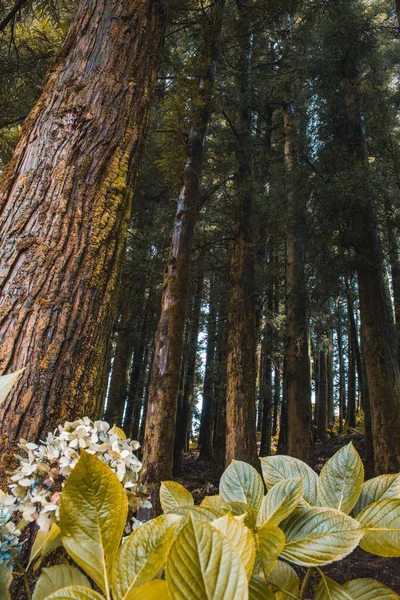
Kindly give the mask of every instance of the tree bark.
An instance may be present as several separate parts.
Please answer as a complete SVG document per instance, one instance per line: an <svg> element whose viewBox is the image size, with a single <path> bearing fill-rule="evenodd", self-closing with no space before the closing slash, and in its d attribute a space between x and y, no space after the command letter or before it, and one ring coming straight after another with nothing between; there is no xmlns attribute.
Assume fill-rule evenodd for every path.
<svg viewBox="0 0 400 600"><path fill-rule="evenodd" d="M327 439L327 402L328 398L327 365L327 354L325 349L321 349L319 353L319 397L317 421L317 432L319 440L324 441Z"/></svg>
<svg viewBox="0 0 400 600"><path fill-rule="evenodd" d="M116 291L124 250L132 189L164 37L167 1L99 0L95 3L81 0L59 59L49 72L42 95L26 121L22 137L2 179L0 193L0 247L1 265L0 284L0 369L4 374L26 366L25 372L1 409L1 446L4 453L21 436L34 440L66 419L73 420L84 415L98 417L106 365L107 347L114 319Z"/></svg>
<svg viewBox="0 0 400 600"><path fill-rule="evenodd" d="M234 189L235 215L230 275L232 284L228 314L227 387L227 400L226 407L227 427L225 465L229 465L233 459L243 460L258 468L256 436L255 384L256 380L256 326L254 278L253 218L252 132L251 99L251 68L252 46L249 8L246 1L237 0L237 19L242 31L238 43L238 71L235 77L238 97L238 109L236 129Z"/></svg>
<svg viewBox="0 0 400 600"><path fill-rule="evenodd" d="M227 323L226 314L227 310L226 301L226 294L224 289L220 289L219 294L220 299L218 304L217 327L215 358L214 373L215 415L213 442L213 462L217 474L221 475L224 469L225 459L226 433L226 400L227 378Z"/></svg>
<svg viewBox="0 0 400 600"><path fill-rule="evenodd" d="M345 370L343 350L341 319L340 300L338 302L338 308L337 312L338 316L338 325L336 330L337 336L338 357L339 367L339 391L338 395L339 415L339 434L343 434L343 424L345 417L346 412L345 401Z"/></svg>
<svg viewBox="0 0 400 600"><path fill-rule="evenodd" d="M142 481L157 488L162 479L172 479L173 456L180 369L188 288L190 255L198 210L204 146L206 138L207 127L211 111L212 91L216 68L218 46L221 31L224 0L214 0L211 15L207 15L204 33L204 47L201 52L203 70L201 74L198 92L197 105L187 140L187 156L173 230L169 257L164 280L160 319L156 335L155 354L150 385L143 457L144 472Z"/></svg>
<svg viewBox="0 0 400 600"><path fill-rule="evenodd" d="M327 367L327 375L328 397L328 408L327 406L328 414L328 425L329 429L333 428L335 424L334 399L334 377L333 354L333 331L331 330L328 335L329 339L328 340Z"/></svg>
<svg viewBox="0 0 400 600"><path fill-rule="evenodd" d="M347 393L347 405L346 426L354 429L356 426L356 351L354 343L354 340L357 334L354 334L353 327L351 316L352 308L349 307L349 296L348 298L348 316L349 320L348 333L348 370Z"/></svg>

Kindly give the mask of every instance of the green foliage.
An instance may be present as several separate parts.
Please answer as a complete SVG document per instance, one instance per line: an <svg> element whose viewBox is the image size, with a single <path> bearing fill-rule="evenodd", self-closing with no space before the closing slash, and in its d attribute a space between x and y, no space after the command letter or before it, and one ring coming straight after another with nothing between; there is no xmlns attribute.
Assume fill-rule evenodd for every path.
<svg viewBox="0 0 400 600"><path fill-rule="evenodd" d="M348 511L357 503L361 490L359 457L350 443L329 460L319 478L310 474L309 468L293 458L275 456L262 459L263 470L269 491L265 497L261 478L254 467L234 460L221 477L221 496L204 498L201 506L195 506L192 495L182 485L165 481L160 492L166 513L140 526L120 545L126 513L126 495L121 484L110 468L94 456L84 452L65 485L60 504L60 524L62 541L69 554L101 589L108 600L149 600L161 597L172 600L201 600L209 597L215 600L274 600L304 599L308 580L302 585L290 563L318 569L321 577L314 599L330 598L334 600L396 600L400 596L373 579L357 579L342 586L325 576L318 567L343 558L358 545L380 556L400 556L400 497L380 498L378 493L367 494L368 489L380 489L381 497L395 482L394 478L378 480L363 488L362 511L353 518L336 507L340 506ZM89 588L88 579L73 567L65 565L43 570L34 592L33 600L97 600L103 597ZM314 506L303 499L304 487ZM339 465L348 465L345 479ZM329 506L319 506L325 497ZM232 507L242 514L233 515Z"/></svg>

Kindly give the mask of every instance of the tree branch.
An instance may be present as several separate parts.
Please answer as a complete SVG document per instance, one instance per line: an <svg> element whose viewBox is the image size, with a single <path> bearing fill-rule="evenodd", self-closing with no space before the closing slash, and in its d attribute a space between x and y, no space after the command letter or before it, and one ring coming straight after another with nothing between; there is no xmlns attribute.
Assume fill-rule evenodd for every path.
<svg viewBox="0 0 400 600"><path fill-rule="evenodd" d="M7 26L15 17L16 15L25 4L27 4L28 0L17 0L16 4L14 6L8 14L0 23L0 32L2 32Z"/></svg>

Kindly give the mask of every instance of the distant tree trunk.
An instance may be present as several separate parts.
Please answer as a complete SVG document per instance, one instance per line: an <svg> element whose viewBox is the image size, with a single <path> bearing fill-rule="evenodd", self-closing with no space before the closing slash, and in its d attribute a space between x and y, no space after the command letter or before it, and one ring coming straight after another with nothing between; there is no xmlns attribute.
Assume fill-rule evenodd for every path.
<svg viewBox="0 0 400 600"><path fill-rule="evenodd" d="M398 244L399 244L397 230L393 222L393 207L387 202L385 207L386 213L386 222L388 235L389 251L389 260L391 272L391 277L395 320L396 342L398 356L400 357L400 258Z"/></svg>
<svg viewBox="0 0 400 600"><path fill-rule="evenodd" d="M161 315L155 341L155 355L150 386L143 458L144 471L142 480L148 484L153 484L157 487L162 479L171 479L172 474L175 428L181 357L182 352L189 272L190 254L198 210L203 158L203 152L211 109L212 91L215 76L218 44L221 30L224 0L214 0L211 13L207 14L204 27L204 41L200 56L203 69L200 77L196 109L192 118L192 124L187 140L187 161L185 166L172 236L170 253L164 281ZM159 507L156 501L155 507L156 513Z"/></svg>
<svg viewBox="0 0 400 600"><path fill-rule="evenodd" d="M284 357L283 368L283 376L282 395L281 410L280 423L278 443L278 454L287 454L288 442L288 405L287 401L288 393L287 378L286 357Z"/></svg>
<svg viewBox="0 0 400 600"><path fill-rule="evenodd" d="M347 113L346 136L347 145L345 149L352 167L359 175L359 188L363 191L354 205L351 220L351 240L355 253L359 292L362 336L370 399L375 467L377 474L396 472L400 471L400 375L397 352L390 315L390 307L384 280L382 254L372 202L369 196L371 192L368 182L368 158L366 152L366 139L360 115L358 65L350 52L343 67L343 93L344 103ZM346 0L349 9L351 10L351 0Z"/></svg>
<svg viewBox="0 0 400 600"><path fill-rule="evenodd" d="M319 391L319 400L317 420L317 432L319 440L325 441L327 437L327 402L328 398L327 365L327 354L325 349L321 349L319 353L319 380L320 384Z"/></svg>
<svg viewBox="0 0 400 600"><path fill-rule="evenodd" d="M186 364L182 374L184 378L182 384L182 404L177 415L174 448L174 460L173 471L175 477L182 473L183 463L183 454L187 447L187 441L189 426L190 416L192 408L198 346L198 340L203 290L204 273L202 264L200 264L196 274L196 278L194 283L193 300L189 317L187 342L185 350L186 360ZM204 260L201 258L200 263Z"/></svg>
<svg viewBox="0 0 400 600"><path fill-rule="evenodd" d="M334 402L334 379L333 356L333 332L330 330L328 338L327 369L327 375L328 397L328 404L327 408L328 412L328 426L331 430L335 423Z"/></svg>
<svg viewBox="0 0 400 600"><path fill-rule="evenodd" d="M339 391L338 395L339 415L339 434L343 434L343 424L345 417L345 370L344 361L343 346L341 321L340 302L338 300L338 325L336 330L337 336L338 357L339 369Z"/></svg>
<svg viewBox="0 0 400 600"><path fill-rule="evenodd" d="M217 474L221 475L224 469L225 461L226 433L226 399L227 377L227 328L226 311L227 311L225 290L219 290L219 297L220 299L218 308L214 374L214 389L216 410L215 411L215 417L213 441L213 462Z"/></svg>
<svg viewBox="0 0 400 600"><path fill-rule="evenodd" d="M313 354L313 366L314 388L314 392L315 400L313 422L316 427L318 420L318 414L320 399L320 360L319 351L316 349L314 349Z"/></svg>
<svg viewBox="0 0 400 600"><path fill-rule="evenodd" d="M290 84L285 91L284 120L284 157L286 176L286 190L291 217L287 229L287 288L286 311L287 335L286 344L288 400L288 453L312 465L313 460L313 446L311 400L311 390L308 335L308 299L306 283L304 241L301 234L304 220L304 206L300 206L295 190L294 173L296 158L296 126L294 112L294 103ZM289 49L289 40L291 21L288 15L286 26L286 33L284 41L284 52L287 56Z"/></svg>
<svg viewBox="0 0 400 600"><path fill-rule="evenodd" d="M281 393L280 380L281 380L280 373L280 365L276 364L274 367L274 384L273 407L273 411L272 432L272 436L276 437L278 430L279 415L280 397Z"/></svg>
<svg viewBox="0 0 400 600"><path fill-rule="evenodd" d="M260 456L269 456L271 453L272 417L273 400L272 389L272 362L271 358L273 342L273 331L271 323L273 316L273 282L271 281L268 292L266 321L261 349L261 373L260 384L261 394L263 398L263 412L261 436ZM269 262L273 263L273 252L271 247L270 251Z"/></svg>
<svg viewBox="0 0 400 600"><path fill-rule="evenodd" d="M215 408L214 387L215 379L214 370L215 356L216 334L217 329L216 316L216 282L213 277L210 281L209 306L209 311L207 319L207 346L205 372L203 388L203 402L201 416L199 443L200 451L199 460L208 461L212 459L213 453L213 434L215 418Z"/></svg>
<svg viewBox="0 0 400 600"><path fill-rule="evenodd" d="M242 31L238 41L238 61L239 69L235 77L238 97L238 116L236 125L235 156L236 161L234 179L235 216L230 274L232 286L228 316L227 389L227 426L225 463L227 467L233 459L239 459L258 467L256 439L255 390L256 368L256 323L254 289L254 254L252 234L253 228L253 186L252 163L251 69L252 46L250 20L250 11L246 0L237 0L238 12L238 22Z"/></svg>
<svg viewBox="0 0 400 600"><path fill-rule="evenodd" d="M107 350L116 308L116 287L119 279L130 209L130 198L164 36L167 1L100 0L96 3L80 0L74 21L58 60L49 72L42 95L25 123L22 137L2 179L0 192L1 320L0 370L5 373L27 366L25 373L1 409L2 450L12 453L10 446L21 436L33 441L66 419L72 420L83 415L98 416L105 374Z"/></svg>
<svg viewBox="0 0 400 600"><path fill-rule="evenodd" d="M349 306L348 307L349 324L348 331L348 369L347 392L347 407L346 426L354 429L356 426L356 353L354 345L354 333L352 329ZM349 298L348 303L349 305Z"/></svg>

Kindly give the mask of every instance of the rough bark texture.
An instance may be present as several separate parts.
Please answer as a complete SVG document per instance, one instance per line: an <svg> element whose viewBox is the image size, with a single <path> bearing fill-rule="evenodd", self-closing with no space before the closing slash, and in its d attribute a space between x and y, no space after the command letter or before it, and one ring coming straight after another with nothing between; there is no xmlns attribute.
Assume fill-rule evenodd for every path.
<svg viewBox="0 0 400 600"><path fill-rule="evenodd" d="M236 128L234 188L235 216L230 274L232 285L228 315L227 388L227 402L226 406L227 426L225 464L229 465L233 459L243 460L257 467L255 391L256 371L256 323L254 289L254 253L252 232L253 228L252 124L251 111L251 61L250 16L247 2L241 0L238 4L238 13L237 18L242 30L239 40L238 72L236 78L238 101L238 110Z"/></svg>
<svg viewBox="0 0 400 600"><path fill-rule="evenodd" d="M286 316L287 332L286 347L288 399L288 454L311 464L313 460L313 445L311 403L311 386L308 333L308 317L307 313L308 297L306 285L304 242L301 237L304 216L303 210L295 196L293 174L295 167L296 145L296 127L291 89L288 89L284 110L284 129L285 133L284 154L287 183L287 190L288 200L291 217L287 232L287 285ZM290 19L287 26L290 27Z"/></svg>
<svg viewBox="0 0 400 600"><path fill-rule="evenodd" d="M194 231L197 218L204 146L206 138L206 132L211 110L212 90L215 77L218 43L221 30L224 0L215 0L212 12L206 20L204 35L208 42L204 44L203 68L198 93L198 102L187 141L187 156L173 230L169 258L165 274L161 308L161 314L156 336L154 360L150 385L143 457L144 472L143 481L150 485L158 486L161 480L172 478L173 455L178 391L189 276L189 263Z"/></svg>
<svg viewBox="0 0 400 600"><path fill-rule="evenodd" d="M82 1L59 58L47 77L42 95L26 122L21 140L1 182L0 199L0 340L0 370L4 373L26 366L26 371L2 408L0 432L3 452L21 435L33 440L65 419L74 419L83 415L98 416L106 364L106 350L114 318L116 293L130 208L130 192L141 146L164 35L167 1L112 0Z"/></svg>

